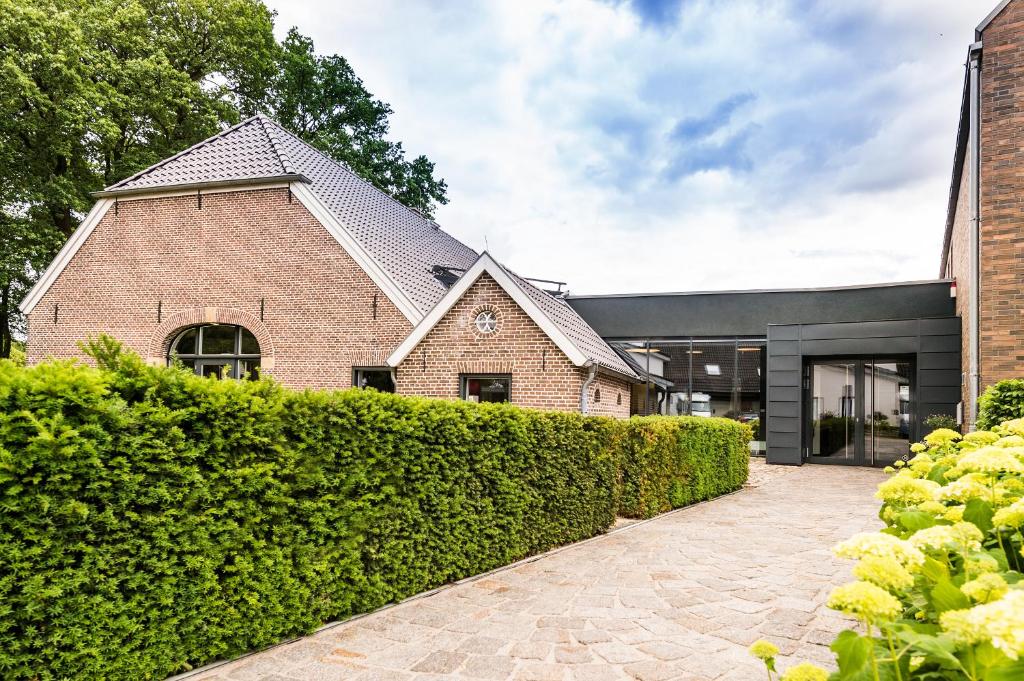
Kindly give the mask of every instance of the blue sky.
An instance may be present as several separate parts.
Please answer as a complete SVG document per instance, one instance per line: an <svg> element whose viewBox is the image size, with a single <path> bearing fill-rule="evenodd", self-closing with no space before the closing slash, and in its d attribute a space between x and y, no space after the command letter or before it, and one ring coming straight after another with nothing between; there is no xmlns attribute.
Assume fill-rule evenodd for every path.
<svg viewBox="0 0 1024 681"><path fill-rule="evenodd" d="M394 106L392 133L413 154L426 153L449 184L451 203L437 212L442 227L480 251L486 242L495 256L524 275L567 280L573 293L597 293L820 286L931 278L937 275L966 50L975 26L996 2L913 0L764 0L567 0L560 2L291 1L273 2L281 34L293 25L312 37L320 51L346 55L372 92Z"/></svg>

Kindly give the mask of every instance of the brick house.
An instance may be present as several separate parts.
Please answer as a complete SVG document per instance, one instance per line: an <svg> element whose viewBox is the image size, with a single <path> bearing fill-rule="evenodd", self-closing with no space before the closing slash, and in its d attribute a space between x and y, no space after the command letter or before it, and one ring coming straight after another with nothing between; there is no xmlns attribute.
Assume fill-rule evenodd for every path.
<svg viewBox="0 0 1024 681"><path fill-rule="evenodd" d="M629 416L629 389L638 377L561 297L542 289L467 246L263 116L256 116L97 193L97 203L21 305L29 320L28 361L82 356L76 344L89 337L109 333L156 365L178 360L203 375L256 375L264 371L290 387L346 388L356 385L426 396L512 402L522 406Z"/></svg>
<svg viewBox="0 0 1024 681"><path fill-rule="evenodd" d="M1002 379L1021 377L1024 367L1024 192L1024 134L1020 116L1024 106L1024 1L1002 0L975 30L975 41L969 46L943 245L940 277L955 280L956 312L964 321L961 352L963 360L962 398L965 426L973 428L978 394L987 386Z"/></svg>

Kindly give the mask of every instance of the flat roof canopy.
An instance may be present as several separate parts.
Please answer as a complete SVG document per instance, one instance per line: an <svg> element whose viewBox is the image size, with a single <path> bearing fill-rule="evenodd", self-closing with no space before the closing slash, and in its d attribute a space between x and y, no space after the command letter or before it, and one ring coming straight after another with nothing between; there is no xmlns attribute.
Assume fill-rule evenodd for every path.
<svg viewBox="0 0 1024 681"><path fill-rule="evenodd" d="M955 316L955 299L950 297L950 279L831 288L678 293L632 294L601 296L569 296L568 301L602 337L616 339L639 338L668 338L684 336L718 337L729 336L765 336L770 324L806 324L944 317Z"/></svg>

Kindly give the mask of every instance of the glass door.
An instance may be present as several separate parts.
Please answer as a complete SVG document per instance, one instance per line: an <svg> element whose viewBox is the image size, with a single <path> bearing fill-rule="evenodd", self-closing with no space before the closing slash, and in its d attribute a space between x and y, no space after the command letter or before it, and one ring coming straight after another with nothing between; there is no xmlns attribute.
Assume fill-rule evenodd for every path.
<svg viewBox="0 0 1024 681"><path fill-rule="evenodd" d="M808 458L816 462L858 464L860 460L857 411L859 391L859 367L857 361L820 361L809 366L810 391L808 408L809 440L807 450Z"/></svg>
<svg viewBox="0 0 1024 681"><path fill-rule="evenodd" d="M911 363L906 361L873 360L865 363L865 387L870 388L865 393L865 422L866 452L869 465L884 466L889 465L909 452L911 421Z"/></svg>
<svg viewBox="0 0 1024 681"><path fill-rule="evenodd" d="M879 466L889 465L908 454L913 425L912 362L905 360L871 358L867 359L830 359L811 362L805 367L804 384L804 412L805 416L804 451L807 462Z"/></svg>

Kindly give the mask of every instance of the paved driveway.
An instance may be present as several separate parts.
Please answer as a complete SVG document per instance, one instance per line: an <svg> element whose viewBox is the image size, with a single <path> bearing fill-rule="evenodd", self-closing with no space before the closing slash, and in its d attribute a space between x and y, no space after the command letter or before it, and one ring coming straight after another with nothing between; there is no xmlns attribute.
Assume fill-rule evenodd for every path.
<svg viewBox="0 0 1024 681"><path fill-rule="evenodd" d="M763 672L749 657L745 648L756 638L769 637L782 649L782 669L802 658L830 665L829 641L848 623L822 605L831 587L847 579L849 566L831 557L828 547L853 533L878 527L873 488L883 477L879 471L832 466L772 467L753 465L755 485L739 493L638 524L558 552L320 632L304 639L213 669L191 678L265 681L357 679L538 679L745 680L763 678Z"/></svg>

